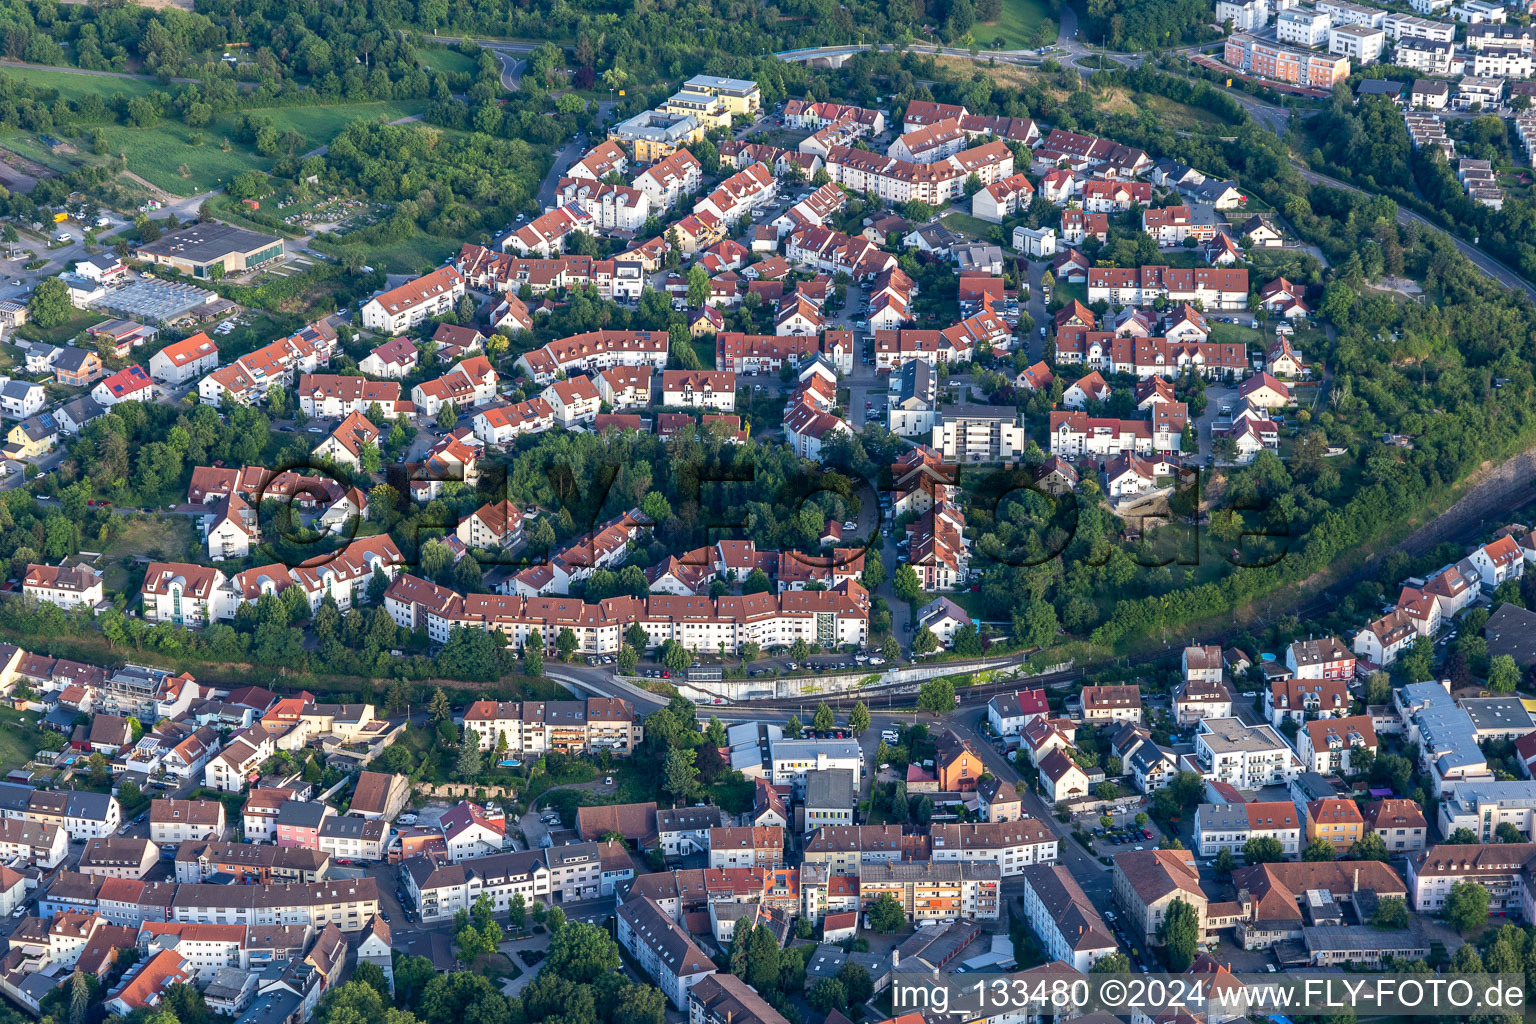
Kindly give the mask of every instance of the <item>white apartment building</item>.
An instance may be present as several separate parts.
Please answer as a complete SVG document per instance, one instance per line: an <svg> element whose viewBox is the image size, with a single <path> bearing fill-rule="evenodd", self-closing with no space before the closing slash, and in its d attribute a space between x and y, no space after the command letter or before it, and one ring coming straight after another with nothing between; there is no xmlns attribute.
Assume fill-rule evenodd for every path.
<svg viewBox="0 0 1536 1024"><path fill-rule="evenodd" d="M1022 818L1016 821L955 824L935 824L931 826L932 859L934 863L996 863L1002 878L1017 875L1034 865L1055 864L1059 855L1059 841L1053 832L1040 821L1030 818Z"/></svg>
<svg viewBox="0 0 1536 1024"><path fill-rule="evenodd" d="M1360 65L1373 63L1379 59L1386 42L1386 35L1384 29L1352 23L1333 27L1329 34L1329 53L1347 56Z"/></svg>
<svg viewBox="0 0 1536 1024"><path fill-rule="evenodd" d="M1241 790L1254 790L1266 785L1285 783L1300 773L1302 766L1293 749L1268 725L1249 727L1236 718L1202 720L1195 738L1195 757L1204 777L1227 783Z"/></svg>
<svg viewBox="0 0 1536 1024"><path fill-rule="evenodd" d="M1319 0L1315 5L1317 11L1328 15L1333 26L1351 24L1377 28L1382 27L1388 12L1383 8L1362 5L1345 0Z"/></svg>
<svg viewBox="0 0 1536 1024"><path fill-rule="evenodd" d="M1268 0L1217 0L1215 7L1215 21L1223 25L1230 20L1234 32L1252 32L1263 28L1269 23L1270 7Z"/></svg>
<svg viewBox="0 0 1536 1024"><path fill-rule="evenodd" d="M375 296L361 307L361 320L363 328L387 334L398 334L418 325L427 319L448 313L465 294L466 282L457 270L446 265L413 281Z"/></svg>
<svg viewBox="0 0 1536 1024"><path fill-rule="evenodd" d="M1297 7L1282 11L1276 16L1276 35L1279 42L1311 48L1320 46L1327 40L1332 21L1329 15L1321 11Z"/></svg>
<svg viewBox="0 0 1536 1024"><path fill-rule="evenodd" d="M806 772L830 769L847 769L852 771L855 790L862 779L863 755L859 744L852 740L832 740L775 738L770 744L770 782L775 786L790 785L796 796L804 796Z"/></svg>

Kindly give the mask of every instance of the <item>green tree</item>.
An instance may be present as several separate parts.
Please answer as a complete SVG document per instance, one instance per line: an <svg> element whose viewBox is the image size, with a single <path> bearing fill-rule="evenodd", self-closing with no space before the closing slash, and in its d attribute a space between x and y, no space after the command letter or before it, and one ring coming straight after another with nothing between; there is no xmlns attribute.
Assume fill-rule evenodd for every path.
<svg viewBox="0 0 1536 1024"><path fill-rule="evenodd" d="M1198 951L1199 933L1199 917L1193 906L1181 899L1176 899L1170 906L1157 931L1157 937L1164 946L1164 957L1171 972L1180 973L1188 969Z"/></svg>
<svg viewBox="0 0 1536 1024"><path fill-rule="evenodd" d="M1463 934L1487 921L1489 904L1489 891L1478 882L1468 879L1454 883L1448 892L1444 907L1444 916L1447 922L1459 932Z"/></svg>
<svg viewBox="0 0 1536 1024"><path fill-rule="evenodd" d="M428 703L427 712L429 720L434 723L438 723L450 720L452 715L452 708L445 692L441 687L436 687Z"/></svg>
<svg viewBox="0 0 1536 1024"><path fill-rule="evenodd" d="M1125 953L1118 950L1095 960L1090 969L1089 974L1104 974L1127 973L1132 969L1129 959Z"/></svg>
<svg viewBox="0 0 1536 1024"><path fill-rule="evenodd" d="M621 970L621 960L618 946L605 929L583 922L570 922L552 935L545 971L553 971L557 977L576 984L588 984L605 974Z"/></svg>
<svg viewBox="0 0 1536 1024"><path fill-rule="evenodd" d="M939 678L923 683L920 689L917 702L920 709L928 711L936 716L953 711L956 705L955 683L949 678Z"/></svg>
<svg viewBox="0 0 1536 1024"><path fill-rule="evenodd" d="M1266 836L1251 837L1243 846L1243 854L1245 862L1250 865L1281 862L1285 859L1283 846L1277 838Z"/></svg>
<svg viewBox="0 0 1536 1024"><path fill-rule="evenodd" d="M1525 839L1518 827L1511 822L1501 822L1494 832L1494 841L1500 843L1524 843Z"/></svg>
<svg viewBox="0 0 1536 1024"><path fill-rule="evenodd" d="M860 735L870 727L870 714L864 701L858 700L849 714L848 727L852 734L856 736Z"/></svg>
<svg viewBox="0 0 1536 1024"><path fill-rule="evenodd" d="M912 565L903 563L897 570L893 578L893 587L898 598L909 603L917 600L922 594L921 581Z"/></svg>
<svg viewBox="0 0 1536 1024"><path fill-rule="evenodd" d="M690 308L701 309L707 304L711 293L711 284L708 273L702 265L696 263L689 270L687 277L687 297Z"/></svg>
<svg viewBox="0 0 1536 1024"><path fill-rule="evenodd" d="M1302 850L1301 859L1308 862L1316 862L1331 861L1336 858L1336 851L1332 842L1323 836L1317 836Z"/></svg>
<svg viewBox="0 0 1536 1024"><path fill-rule="evenodd" d="M926 626L922 626L915 635L912 644L912 650L915 655L924 655L938 649L939 641L933 632Z"/></svg>
<svg viewBox="0 0 1536 1024"><path fill-rule="evenodd" d="M1364 833L1360 839L1353 843L1349 851L1349 858L1356 860L1372 860L1384 862L1388 860L1388 851L1384 840L1375 831Z"/></svg>
<svg viewBox="0 0 1536 1024"><path fill-rule="evenodd" d="M37 283L27 304L28 310L28 318L39 327L48 328L57 326L67 321L73 314L73 307L69 295L69 290L63 281L55 277L47 277Z"/></svg>
<svg viewBox="0 0 1536 1024"><path fill-rule="evenodd" d="M462 781L472 781L480 775L483 767L483 761L478 742L478 735L467 731L460 748L456 766L456 773Z"/></svg>
<svg viewBox="0 0 1536 1024"><path fill-rule="evenodd" d="M1452 832L1445 841L1447 845L1480 845L1480 840L1474 831L1465 827L1459 827Z"/></svg>
<svg viewBox="0 0 1536 1024"><path fill-rule="evenodd" d="M900 903L890 893L884 893L871 904L868 913L870 926L876 933L889 934L900 928L905 921L905 913Z"/></svg>
<svg viewBox="0 0 1536 1024"><path fill-rule="evenodd" d="M509 906L509 922L514 929L522 929L526 923L527 913L526 901L522 892L516 892Z"/></svg>
<svg viewBox="0 0 1536 1024"><path fill-rule="evenodd" d="M555 645L561 661L569 661L578 644L574 632L568 627L562 627L556 638Z"/></svg>
<svg viewBox="0 0 1536 1024"><path fill-rule="evenodd" d="M663 771L664 784L667 791L679 800L686 800L692 796L695 789L699 769L695 766L696 750L677 747L670 747L667 752L664 760Z"/></svg>
<svg viewBox="0 0 1536 1024"><path fill-rule="evenodd" d="M443 404L438 413L436 419L437 426L444 431L450 431L454 429L458 419L458 412L454 403L450 401Z"/></svg>
<svg viewBox="0 0 1536 1024"><path fill-rule="evenodd" d="M829 705L824 701L819 704L813 716L812 728L819 733L826 733L835 729L835 717Z"/></svg>
<svg viewBox="0 0 1536 1024"><path fill-rule="evenodd" d="M626 675L634 674L638 664L638 656L634 648L626 643L621 645L617 658L617 669L619 673Z"/></svg>
<svg viewBox="0 0 1536 1024"><path fill-rule="evenodd" d="M1229 878L1236 867L1236 861L1230 849L1223 848L1218 854L1213 863L1213 869L1218 878Z"/></svg>
<svg viewBox="0 0 1536 1024"><path fill-rule="evenodd" d="M1488 678L1489 689L1496 693L1507 694L1515 691L1520 681L1520 671L1512 655L1504 654L1493 657L1490 663Z"/></svg>
<svg viewBox="0 0 1536 1024"><path fill-rule="evenodd" d="M1410 916L1405 900L1397 898L1380 898L1369 922L1375 928L1386 930L1405 930L1410 924Z"/></svg>
<svg viewBox="0 0 1536 1024"><path fill-rule="evenodd" d="M819 978L806 997L808 1003L815 1009L824 1014L841 1007L847 1007L849 1003L845 986L834 977Z"/></svg>
<svg viewBox="0 0 1536 1024"><path fill-rule="evenodd" d="M874 982L867 968L856 962L848 961L838 970L837 979L845 988L848 1000L848 1005L856 1007L862 1005L874 996Z"/></svg>
<svg viewBox="0 0 1536 1024"><path fill-rule="evenodd" d="M800 738L804 730L797 716L792 715L786 723L783 730L786 737L791 738Z"/></svg>

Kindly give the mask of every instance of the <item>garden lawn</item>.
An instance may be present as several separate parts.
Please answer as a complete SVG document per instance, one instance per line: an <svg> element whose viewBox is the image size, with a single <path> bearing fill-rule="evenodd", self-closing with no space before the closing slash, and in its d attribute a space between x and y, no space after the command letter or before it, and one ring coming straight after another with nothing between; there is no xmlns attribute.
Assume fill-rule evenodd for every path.
<svg viewBox="0 0 1536 1024"><path fill-rule="evenodd" d="M1003 0L1001 17L994 23L977 23L972 30L973 37L982 45L989 47L995 38L1002 37L1005 49L1033 48L1038 45L1033 35L1043 23L1050 20L1048 9L1042 0Z"/></svg>
<svg viewBox="0 0 1536 1024"><path fill-rule="evenodd" d="M103 318L100 313L87 310L78 310L71 308L72 315L62 323L52 327L44 328L33 322L29 321L17 329L17 334L29 340L49 344L60 345L74 338L92 325L100 322Z"/></svg>
<svg viewBox="0 0 1536 1024"><path fill-rule="evenodd" d="M20 768L30 761L40 747L41 734L37 727L37 718L35 714L20 713L8 708L0 708L0 769Z"/></svg>
<svg viewBox="0 0 1536 1024"><path fill-rule="evenodd" d="M317 236L313 248L334 255L344 261L354 254L367 265L391 274L415 274L424 272L442 264L445 259L457 253L461 246L461 241L422 234L386 245L358 245L350 246L333 243L327 236Z"/></svg>

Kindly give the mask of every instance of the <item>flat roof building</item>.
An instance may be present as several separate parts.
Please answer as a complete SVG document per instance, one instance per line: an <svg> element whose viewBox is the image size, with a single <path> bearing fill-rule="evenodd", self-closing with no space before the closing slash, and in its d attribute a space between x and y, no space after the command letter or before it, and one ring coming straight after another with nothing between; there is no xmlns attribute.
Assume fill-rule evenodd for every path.
<svg viewBox="0 0 1536 1024"><path fill-rule="evenodd" d="M215 267L221 266L224 274L234 274L257 268L284 256L283 239L215 222L204 222L170 233L153 242L143 244L134 252L138 258L155 264L170 266L179 271L202 279L211 276Z"/></svg>

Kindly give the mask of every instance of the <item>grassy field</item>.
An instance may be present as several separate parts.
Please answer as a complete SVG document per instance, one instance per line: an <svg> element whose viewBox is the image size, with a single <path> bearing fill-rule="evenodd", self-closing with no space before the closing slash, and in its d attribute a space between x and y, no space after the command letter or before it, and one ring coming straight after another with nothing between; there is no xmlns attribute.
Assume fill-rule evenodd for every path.
<svg viewBox="0 0 1536 1024"><path fill-rule="evenodd" d="M1264 340L1261 332L1256 329L1233 324L1212 323L1210 341L1214 343L1225 344L1258 344Z"/></svg>
<svg viewBox="0 0 1536 1024"><path fill-rule="evenodd" d="M36 88L45 88L57 90L61 98L73 101L95 92L105 99L119 92L129 97L147 96L159 88L155 81L78 73L48 68L7 66L0 70L1 75Z"/></svg>
<svg viewBox="0 0 1536 1024"><path fill-rule="evenodd" d="M1050 20L1048 9L1041 0L1003 0L1002 15L996 23L977 23L972 30L973 37L982 45L989 46L995 38L1002 37L1005 49L1031 48L1040 45L1034 35L1043 23Z"/></svg>
<svg viewBox="0 0 1536 1024"><path fill-rule="evenodd" d="M104 583L115 592L124 589L131 579L128 563L139 556L160 560L195 560L206 557L206 551L197 544L196 529L191 518L183 515L166 514L153 516L137 516L127 520L125 528L113 538L103 551L100 564L104 567ZM168 493L156 497L165 498L162 504L185 499L185 494ZM144 571L142 563L132 575L142 577ZM139 496L144 500L149 501L151 496Z"/></svg>
<svg viewBox="0 0 1536 1024"><path fill-rule="evenodd" d="M365 258L368 265L391 274L420 273L440 265L445 259L459 251L462 243L456 240L426 235L418 235L404 241L385 245L349 246L321 243L314 245L318 250L335 255L344 260L354 251Z"/></svg>
<svg viewBox="0 0 1536 1024"><path fill-rule="evenodd" d="M417 52L423 63L433 70L448 74L461 73L472 73L475 69L475 60L452 49L441 47L422 47Z"/></svg>
<svg viewBox="0 0 1536 1024"><path fill-rule="evenodd" d="M955 211L942 216L939 221L951 231L982 241L992 241L994 232L1001 231L1001 226L977 218L963 212Z"/></svg>
<svg viewBox="0 0 1536 1024"><path fill-rule="evenodd" d="M113 125L104 127L111 155L126 154L127 168L172 195L190 195L216 188L248 169L268 170L274 163L235 138L235 117L220 117L203 130L190 129L176 121L166 120L145 129ZM390 121L420 113L426 105L421 100L344 104L327 107L293 107L266 109L280 134L294 129L304 140L302 153L324 145L353 121Z"/></svg>

